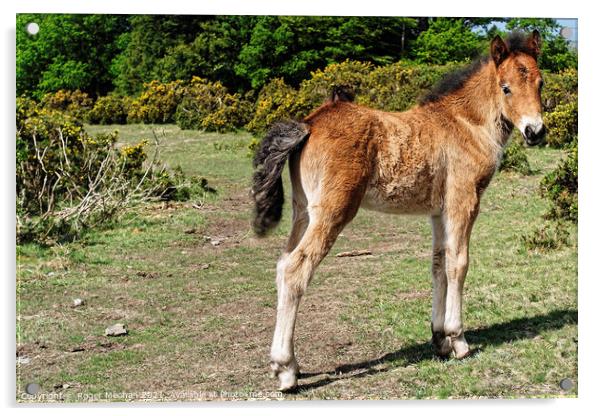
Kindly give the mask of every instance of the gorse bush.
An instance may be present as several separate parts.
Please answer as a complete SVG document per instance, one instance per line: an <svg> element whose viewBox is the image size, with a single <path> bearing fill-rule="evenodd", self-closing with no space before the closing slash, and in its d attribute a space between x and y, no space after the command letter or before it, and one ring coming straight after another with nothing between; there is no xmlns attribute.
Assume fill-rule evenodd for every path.
<svg viewBox="0 0 602 416"><path fill-rule="evenodd" d="M301 83L293 104L291 105L290 114L296 118L302 117L307 115L314 109L324 102L331 92L333 87L337 85L344 85L348 87L358 96L364 92L369 75L374 69L374 65L368 62L351 61L347 60L343 62L331 64L327 66L322 70L318 70L311 73L311 78L305 80Z"/></svg>
<svg viewBox="0 0 602 416"><path fill-rule="evenodd" d="M577 139L578 131L578 107L576 99L574 102L560 104L555 107L553 111L544 114L544 120L548 130L546 141L551 147L558 148L567 147Z"/></svg>
<svg viewBox="0 0 602 416"><path fill-rule="evenodd" d="M89 112L86 119L92 124L126 124L132 100L128 97L123 97L111 94L103 97L98 98L93 107Z"/></svg>
<svg viewBox="0 0 602 416"><path fill-rule="evenodd" d="M88 94L79 90L72 91L64 90L58 90L57 92L45 94L41 101L41 105L45 108L51 110L56 110L61 111L79 119L85 119L93 106L93 100L88 95Z"/></svg>
<svg viewBox="0 0 602 416"><path fill-rule="evenodd" d="M577 101L578 85L578 77L577 70L573 68L574 69L567 69L559 73L544 73L544 77L545 85L542 91L542 102L545 112L553 111L557 105L573 103Z"/></svg>
<svg viewBox="0 0 602 416"><path fill-rule="evenodd" d="M459 64L449 64L444 66L426 65L418 65L407 62L400 62L390 65L378 67L369 73L363 89L358 96L358 103L387 111L404 111L415 105L418 99L422 96L440 80L444 74L457 68Z"/></svg>
<svg viewBox="0 0 602 416"><path fill-rule="evenodd" d="M245 127L247 130L256 135L263 134L271 124L279 120L291 117L287 109L291 107L297 93L294 88L286 84L282 78L274 78L261 89L255 104L255 109L252 118Z"/></svg>
<svg viewBox="0 0 602 416"><path fill-rule="evenodd" d="M278 78L271 81L261 90L255 108L255 113L251 121L247 126L248 130L256 134L262 134L274 121L290 118L296 119L304 117L326 100L335 85L345 85L357 94L364 89L364 85L370 72L375 68L371 63L345 60L345 62L328 65L322 70L318 70L311 73L311 78L303 81L297 90L290 87L283 80Z"/></svg>
<svg viewBox="0 0 602 416"><path fill-rule="evenodd" d="M524 175L530 175L532 172L520 134L515 133L507 147L505 148L500 165L500 170L510 171L514 171Z"/></svg>
<svg viewBox="0 0 602 416"><path fill-rule="evenodd" d="M112 204L123 197L123 188L117 179L127 181L129 172L119 172L121 157L114 150L116 134L89 137L84 131L80 121L62 112L36 107L30 103L17 101L17 173L16 177L17 205L17 242L32 240L44 241L51 236L65 237L76 233L88 225L103 221L113 216L118 204ZM111 197L101 201L104 188L111 188ZM104 182L101 178L110 180Z"/></svg>
<svg viewBox="0 0 602 416"><path fill-rule="evenodd" d="M166 83L162 83L156 80L144 85L144 89L140 95L132 101L128 114L127 119L129 123L170 123L174 122L174 118L177 107L181 101L185 92L183 82L180 80Z"/></svg>
<svg viewBox="0 0 602 416"><path fill-rule="evenodd" d="M578 156L577 141L574 141L569 151L568 157L562 161L556 169L545 176L540 183L540 192L542 196L550 200L552 204L546 216L547 218L555 220L567 220L577 224L578 218Z"/></svg>
<svg viewBox="0 0 602 416"><path fill-rule="evenodd" d="M288 118L303 118L327 99L335 85L345 85L355 93L357 103L388 111L403 111L408 109L446 73L456 68L459 64L452 64L444 66L432 66L411 64L403 62L377 67L369 63L348 60L341 63L328 65L325 69L312 72L311 78L302 82L297 90L288 85L280 78L274 79L264 86L260 92L256 103L254 116L246 128L254 134L262 134L273 122Z"/></svg>
<svg viewBox="0 0 602 416"><path fill-rule="evenodd" d="M17 203L17 242L35 241L45 243L49 241L74 239L88 228L108 223L119 215L127 206L152 198L168 199L181 185L174 181L166 183L173 176L157 161L157 151L152 160L148 160L146 151L147 141L119 148L116 145L117 133L90 136L84 130L81 122L68 114L36 105L32 100L17 99L16 135L17 163L16 181Z"/></svg>
<svg viewBox="0 0 602 416"><path fill-rule="evenodd" d="M183 98L176 110L175 121L181 129L192 129L223 132L232 131L242 127L250 121L252 110L252 103L244 98L239 94L230 94L226 88L219 82L213 83L203 78L193 77L189 85L185 87Z"/></svg>

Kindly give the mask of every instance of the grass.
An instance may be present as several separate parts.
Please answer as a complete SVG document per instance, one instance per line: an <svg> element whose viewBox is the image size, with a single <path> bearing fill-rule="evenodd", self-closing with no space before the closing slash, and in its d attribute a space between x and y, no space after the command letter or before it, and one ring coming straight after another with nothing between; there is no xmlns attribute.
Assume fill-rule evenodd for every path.
<svg viewBox="0 0 602 416"><path fill-rule="evenodd" d="M272 236L258 241L249 230L251 206L247 195L252 166L244 144L251 138L245 133L222 135L179 130L176 126L89 126L91 134L119 129L122 143L130 143L153 137L153 127L161 138L161 158L172 167L180 165L185 173L204 176L219 192L203 201L138 207L127 213L118 227L88 234L82 241L50 248L28 245L18 247L18 313L17 330L18 356L30 359L17 366L17 399L25 402L36 398L21 394L28 383L36 383L55 400L72 401L198 400L261 397L279 398L276 382L268 376L268 354L274 322L276 294L274 284L275 263L290 228L290 206L287 202L284 220ZM297 354L303 373L298 394L282 396L288 399L545 397L577 396L577 267L576 226L570 229L569 246L547 251L527 251L520 237L542 224L547 205L535 192L542 175L557 165L562 152L550 149L527 149L527 154L535 174L527 176L506 172L497 174L485 195L471 241L471 264L466 282L464 307L466 336L476 354L463 361L434 359L430 346L430 230L427 218L394 216L362 210L337 241L331 253L356 249L371 249L373 256L350 258L327 257L318 270L301 305L296 334ZM103 329L118 322L128 325L127 337L105 338ZM571 379L576 387L566 392L558 386L563 378ZM74 298L85 299L84 307L71 307ZM218 246L208 243L210 238L224 240Z"/></svg>

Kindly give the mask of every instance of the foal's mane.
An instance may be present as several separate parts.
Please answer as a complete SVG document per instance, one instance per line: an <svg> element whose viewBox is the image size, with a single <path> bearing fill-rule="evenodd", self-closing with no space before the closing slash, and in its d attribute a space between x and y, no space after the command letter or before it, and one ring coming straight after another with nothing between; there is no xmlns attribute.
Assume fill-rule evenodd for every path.
<svg viewBox="0 0 602 416"><path fill-rule="evenodd" d="M419 100L419 104L422 105L435 102L448 95L461 89L469 79L485 65L490 61L491 57L487 56L481 56L465 67L458 69L446 74L437 84ZM528 38L523 32L511 32L505 40L508 50L510 54L517 53L525 53L533 56L534 53L528 42Z"/></svg>

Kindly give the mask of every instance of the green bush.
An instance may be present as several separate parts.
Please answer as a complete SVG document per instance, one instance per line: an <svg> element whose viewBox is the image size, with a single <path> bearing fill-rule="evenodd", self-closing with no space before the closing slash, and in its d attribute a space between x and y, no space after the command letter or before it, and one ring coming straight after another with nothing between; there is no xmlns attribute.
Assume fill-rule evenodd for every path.
<svg viewBox="0 0 602 416"><path fill-rule="evenodd" d="M331 64L323 69L311 73L311 78L303 81L297 91L278 78L272 80L262 88L255 106L255 113L250 123L245 127L254 134L261 134L266 131L271 124L276 121L289 118L298 119L309 115L311 111L323 103L329 96L335 85L346 85L357 94L363 91L368 75L373 69L373 65L367 62L351 61L347 60L343 62Z"/></svg>
<svg viewBox="0 0 602 416"><path fill-rule="evenodd" d="M577 100L569 103L557 105L552 112L544 114L544 120L548 130L546 141L549 146L557 148L567 147L576 140L578 132L578 109Z"/></svg>
<svg viewBox="0 0 602 416"><path fill-rule="evenodd" d="M524 146L523 146L520 134L514 133L509 145L505 149L500 165L500 170L510 171L514 171L524 175L528 175L532 173L532 170L529 163Z"/></svg>
<svg viewBox="0 0 602 416"><path fill-rule="evenodd" d="M17 242L36 241L42 243L59 240L68 240L76 238L86 229L107 223L116 218L127 206L153 198L169 199L174 191L164 181L171 179L171 175L156 159L157 152L152 160L147 160L146 142L116 148L117 133L89 136L83 128L81 121L66 113L38 106L31 100L19 98L16 104L16 140L17 158L16 162Z"/></svg>
<svg viewBox="0 0 602 416"><path fill-rule="evenodd" d="M372 63L346 60L340 63L334 63L327 66L322 70L318 70L311 73L311 78L303 81L300 85L298 92L288 112L293 118L299 118L307 116L310 112L323 103L330 95L334 86L339 85L344 85L350 88L357 96L364 92L369 74L373 71L374 67Z"/></svg>
<svg viewBox="0 0 602 416"><path fill-rule="evenodd" d="M563 220L567 220L577 224L578 218L578 156L577 141L574 141L569 151L568 157L562 161L556 169L545 176L540 183L540 194L551 201L552 205L546 216L548 219Z"/></svg>
<svg viewBox="0 0 602 416"><path fill-rule="evenodd" d="M175 119L179 127L183 129L193 129L222 132L233 131L249 122L253 105L239 94L230 94L226 88L219 82L214 83L198 77L193 77L192 81L186 86L183 98L176 110Z"/></svg>
<svg viewBox="0 0 602 416"><path fill-rule="evenodd" d="M418 99L422 96L440 80L444 74L457 68L458 64L451 64L443 66L425 65L417 65L407 62L399 62L394 64L378 67L369 73L364 88L360 93L357 101L361 104L387 111L404 111L416 104Z"/></svg>
<svg viewBox="0 0 602 416"><path fill-rule="evenodd" d="M282 78L274 78L261 89L255 104L255 110L253 116L249 122L245 127L248 131L256 135L260 135L264 133L271 124L282 119L289 118L291 115L286 113L286 109L290 108L295 99L297 93L295 89L285 83Z"/></svg>
<svg viewBox="0 0 602 416"><path fill-rule="evenodd" d="M41 101L41 105L45 108L51 110L56 110L64 112L78 119L82 120L86 118L93 105L93 100L88 95L88 94L79 90L72 91L64 90L60 90L53 93L49 93L44 96Z"/></svg>
<svg viewBox="0 0 602 416"><path fill-rule="evenodd" d="M181 100L184 94L184 89L183 82L180 80L166 83L162 83L156 80L149 83L144 84L144 89L138 98L133 100L129 110L127 119L128 123L170 123L174 122L174 118L177 107Z"/></svg>
<svg viewBox="0 0 602 416"><path fill-rule="evenodd" d="M384 66L376 67L369 63L348 60L341 63L328 65L324 70L314 71L310 79L303 81L297 90L289 86L281 78L272 79L260 92L256 103L254 116L246 127L252 133L258 135L263 134L274 121L290 118L303 118L327 99L335 85L346 85L356 94L356 101L360 104L388 111L403 111L408 109L446 73L458 67L459 63L442 66L415 65L406 61Z"/></svg>
<svg viewBox="0 0 602 416"><path fill-rule="evenodd" d="M546 223L532 231L530 234L522 235L521 238L523 245L529 250L553 250L568 245L570 233L566 224L559 222L555 222L553 223Z"/></svg>
<svg viewBox="0 0 602 416"><path fill-rule="evenodd" d="M128 97L123 97L111 94L103 97L98 98L93 107L88 114L88 122L92 124L125 124L127 121L129 111L131 103L131 99Z"/></svg>
<svg viewBox="0 0 602 416"><path fill-rule="evenodd" d="M577 102L578 87L578 75L576 69L567 69L559 73L544 73L544 78L545 84L542 93L542 102L545 112L553 111L558 105L564 104L575 103Z"/></svg>
<svg viewBox="0 0 602 416"><path fill-rule="evenodd" d="M97 196L102 195L101 188L106 185L98 182L98 171L110 176L119 169L118 155L112 158L113 146L116 139L115 134L90 137L84 132L81 122L68 114L46 108L37 108L24 101L17 101L17 165L16 180L17 202L17 241L44 240L51 235L58 236L71 235L87 225L111 217L114 213L114 205L107 202L102 209L96 209L101 205ZM127 176L130 172L123 172L123 176ZM86 199L84 205L79 204Z"/></svg>
<svg viewBox="0 0 602 416"><path fill-rule="evenodd" d="M156 190L155 194L162 200L179 201L186 201L194 198L203 197L208 194L213 194L217 192L214 188L210 187L206 178L195 175L189 177L185 176L180 166L177 166L172 172L164 171L156 177Z"/></svg>

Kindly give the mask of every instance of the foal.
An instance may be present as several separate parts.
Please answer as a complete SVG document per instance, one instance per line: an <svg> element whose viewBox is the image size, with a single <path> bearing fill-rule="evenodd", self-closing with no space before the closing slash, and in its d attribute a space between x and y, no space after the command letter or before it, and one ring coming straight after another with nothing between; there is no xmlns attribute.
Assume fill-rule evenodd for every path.
<svg viewBox="0 0 602 416"><path fill-rule="evenodd" d="M535 30L529 37L514 33L505 41L498 36L490 43L490 56L445 79L415 107L403 113L384 112L352 104L350 95L336 88L330 99L302 121L275 124L262 141L254 160L253 197L255 201L254 229L258 235L263 235L280 221L284 201L281 173L288 158L293 192L293 224L288 243L278 263L276 280L278 291L277 319L271 351L271 370L279 378L281 391L296 387L299 368L294 354L293 335L299 302L317 266L329 251L341 231L354 217L360 207L396 214L425 214L431 217L433 240L432 271L432 343L438 355L464 358L470 351L463 333L462 314L462 291L468 266L470 233L479 210L480 198L496 170L513 126L517 126L528 145L538 144L546 133L542 119L540 94L543 82L536 60L540 50L540 34Z"/></svg>

